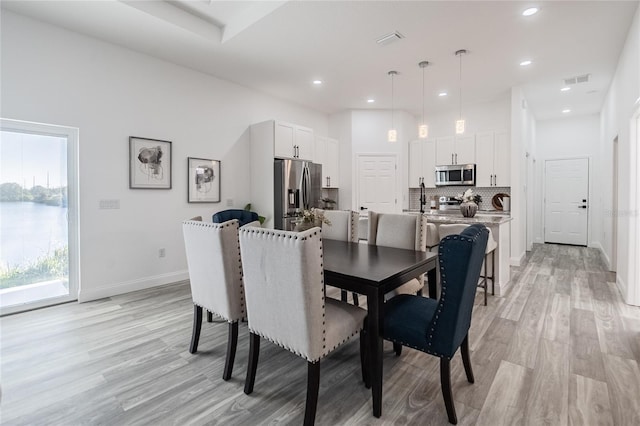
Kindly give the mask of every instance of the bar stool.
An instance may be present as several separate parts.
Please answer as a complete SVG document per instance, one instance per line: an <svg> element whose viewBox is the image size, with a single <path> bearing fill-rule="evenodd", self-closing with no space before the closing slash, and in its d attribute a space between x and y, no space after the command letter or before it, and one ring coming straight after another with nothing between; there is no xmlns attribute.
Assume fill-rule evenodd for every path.
<svg viewBox="0 0 640 426"><path fill-rule="evenodd" d="M492 285L492 295L495 295L495 250L497 247L497 243L494 238L491 229L487 227L489 234L485 254L485 260L483 263L483 274L479 276L481 279L478 284L478 286L484 288L484 305L487 306L487 280L491 279ZM470 225L462 224L443 224L439 226L439 235L440 241L448 235L459 234L466 229ZM488 275L488 266L489 255L491 255L491 276Z"/></svg>

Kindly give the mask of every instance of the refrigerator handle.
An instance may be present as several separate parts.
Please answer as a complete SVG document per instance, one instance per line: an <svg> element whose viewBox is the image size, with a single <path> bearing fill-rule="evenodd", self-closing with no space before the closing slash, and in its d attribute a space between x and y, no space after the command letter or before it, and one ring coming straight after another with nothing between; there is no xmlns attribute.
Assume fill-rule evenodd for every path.
<svg viewBox="0 0 640 426"><path fill-rule="evenodd" d="M310 173L307 165L305 164L303 168L302 191L303 209L309 209L309 202L310 180Z"/></svg>

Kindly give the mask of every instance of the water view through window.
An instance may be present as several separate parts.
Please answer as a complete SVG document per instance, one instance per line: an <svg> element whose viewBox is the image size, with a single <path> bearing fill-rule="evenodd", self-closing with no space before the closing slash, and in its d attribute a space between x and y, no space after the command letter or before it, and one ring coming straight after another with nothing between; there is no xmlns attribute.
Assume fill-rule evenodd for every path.
<svg viewBox="0 0 640 426"><path fill-rule="evenodd" d="M67 139L63 137L17 132L3 130L0 134L0 301L2 307L28 303L38 300L60 297L69 294L69 267L67 173Z"/></svg>

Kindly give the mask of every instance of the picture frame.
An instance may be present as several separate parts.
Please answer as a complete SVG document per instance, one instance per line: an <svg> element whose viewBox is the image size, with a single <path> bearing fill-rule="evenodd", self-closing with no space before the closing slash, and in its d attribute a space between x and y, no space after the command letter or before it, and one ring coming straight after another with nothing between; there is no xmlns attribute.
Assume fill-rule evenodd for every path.
<svg viewBox="0 0 640 426"><path fill-rule="evenodd" d="M172 142L161 140L130 136L129 139L130 150L129 185L130 189L172 189Z"/></svg>
<svg viewBox="0 0 640 426"><path fill-rule="evenodd" d="M188 203L216 203L221 201L220 196L221 166L221 162L217 160L188 157Z"/></svg>

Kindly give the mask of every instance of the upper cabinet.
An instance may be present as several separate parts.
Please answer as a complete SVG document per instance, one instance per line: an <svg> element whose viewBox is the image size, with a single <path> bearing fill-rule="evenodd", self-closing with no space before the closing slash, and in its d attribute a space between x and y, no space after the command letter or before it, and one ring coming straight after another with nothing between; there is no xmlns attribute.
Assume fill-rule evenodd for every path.
<svg viewBox="0 0 640 426"><path fill-rule="evenodd" d="M273 122L274 130L274 156L281 158L292 158L310 160L314 158L314 137L312 129L288 123L275 121Z"/></svg>
<svg viewBox="0 0 640 426"><path fill-rule="evenodd" d="M435 188L436 145L436 141L431 138L426 140L414 140L409 143L409 187L414 188L420 188L420 183L424 183L425 187L431 188Z"/></svg>
<svg viewBox="0 0 640 426"><path fill-rule="evenodd" d="M315 138L314 163L322 164L322 188L339 188L339 144L337 140L325 137L317 136Z"/></svg>
<svg viewBox="0 0 640 426"><path fill-rule="evenodd" d="M468 164L475 163L476 161L475 157L476 153L474 140L476 136L472 135L468 136L449 137L437 138L436 143L436 165Z"/></svg>
<svg viewBox="0 0 640 426"><path fill-rule="evenodd" d="M510 146L508 132L484 132L476 134L476 186L483 187L506 187L510 186Z"/></svg>

